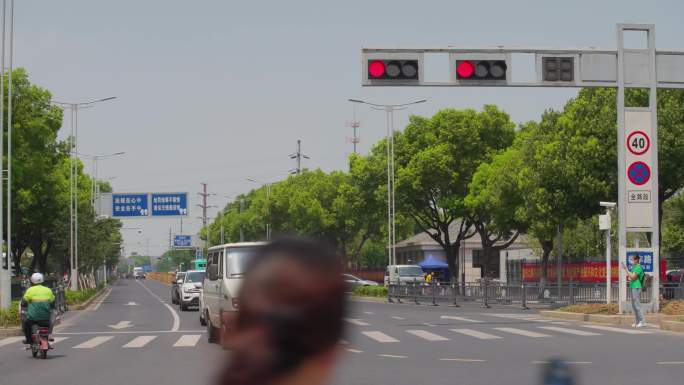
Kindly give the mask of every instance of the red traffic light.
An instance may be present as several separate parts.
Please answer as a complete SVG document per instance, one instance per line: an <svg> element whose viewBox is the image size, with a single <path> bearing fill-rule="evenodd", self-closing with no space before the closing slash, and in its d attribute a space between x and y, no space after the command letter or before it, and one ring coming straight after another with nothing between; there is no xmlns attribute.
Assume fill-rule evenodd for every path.
<svg viewBox="0 0 684 385"><path fill-rule="evenodd" d="M474 71L474 66L472 62L467 60L465 61L461 61L457 63L457 67L456 70L459 78L469 78L473 75Z"/></svg>
<svg viewBox="0 0 684 385"><path fill-rule="evenodd" d="M378 78L382 77L385 73L385 65L383 61L379 60L375 60L375 61L370 62L368 66L368 72L371 77Z"/></svg>

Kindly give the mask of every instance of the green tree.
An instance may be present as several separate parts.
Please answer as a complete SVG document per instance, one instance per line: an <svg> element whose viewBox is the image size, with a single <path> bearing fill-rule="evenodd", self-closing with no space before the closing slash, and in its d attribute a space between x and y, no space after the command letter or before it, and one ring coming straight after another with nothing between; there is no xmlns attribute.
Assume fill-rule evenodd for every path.
<svg viewBox="0 0 684 385"><path fill-rule="evenodd" d="M481 164L490 161L494 155L510 145L514 137L514 125L506 114L494 106L486 105L482 111L446 109L438 112L431 118L412 117L403 134L395 134L397 161L397 201L399 209L413 219L421 231L425 232L444 249L451 273L456 277L458 269L457 263L460 243L474 234L471 217L465 202L474 173ZM381 148L385 145L382 141L375 152L381 157ZM455 237L449 232L452 227L456 228Z"/></svg>

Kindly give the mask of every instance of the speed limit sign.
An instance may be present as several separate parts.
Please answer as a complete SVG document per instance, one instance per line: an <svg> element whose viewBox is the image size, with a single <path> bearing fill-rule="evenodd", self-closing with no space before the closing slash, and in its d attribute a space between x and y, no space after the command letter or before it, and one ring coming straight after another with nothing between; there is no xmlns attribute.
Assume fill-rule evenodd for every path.
<svg viewBox="0 0 684 385"><path fill-rule="evenodd" d="M627 147L630 152L635 155L643 155L649 150L650 146L650 140L648 136L645 132L636 130L630 133L627 138Z"/></svg>

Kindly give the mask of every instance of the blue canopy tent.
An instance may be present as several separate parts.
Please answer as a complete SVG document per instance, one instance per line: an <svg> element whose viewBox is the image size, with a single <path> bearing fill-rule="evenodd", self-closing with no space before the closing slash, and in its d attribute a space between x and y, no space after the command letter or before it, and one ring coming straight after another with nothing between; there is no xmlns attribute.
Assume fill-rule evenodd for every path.
<svg viewBox="0 0 684 385"><path fill-rule="evenodd" d="M435 259L431 254L428 254L425 260L424 260L417 264L426 272L435 272L440 280L448 280L449 274L448 265L446 262Z"/></svg>

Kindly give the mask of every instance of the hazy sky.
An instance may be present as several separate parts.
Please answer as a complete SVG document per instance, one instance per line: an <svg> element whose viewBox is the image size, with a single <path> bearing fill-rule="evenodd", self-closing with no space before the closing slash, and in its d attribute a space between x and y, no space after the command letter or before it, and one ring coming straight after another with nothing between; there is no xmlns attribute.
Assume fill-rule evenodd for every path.
<svg viewBox="0 0 684 385"><path fill-rule="evenodd" d="M552 1L427 1L380 0L368 1L287 1L63 0L59 1L19 0L15 7L15 65L27 68L31 81L52 91L55 100L82 101L116 95L117 99L79 113L79 146L82 153L99 154L126 151L125 156L100 162L100 178L111 178L116 192L189 191L192 206L197 205L201 182L208 182L212 205L223 206L228 198L256 186L244 179L281 180L295 164L288 158L301 138L304 152L312 158L304 163L307 168L344 169L352 145L346 142L352 131L344 123L352 119L352 106L346 101L350 96L380 103L399 103L426 97L428 102L397 114L397 129L405 125L408 114L430 115L442 108L479 108L486 103L494 103L506 110L517 123L538 118L545 108L560 108L574 90L471 88L361 88L360 48L367 45L514 45L556 47L602 47L615 49L615 23L623 22L655 23L658 49L684 49L683 0L661 1L594 0ZM125 229L126 252L145 252L148 238L152 254L158 255L167 247L169 229L179 233L178 219L125 220L125 227L142 227L144 234ZM384 135L384 113L357 107L362 153ZM184 223L184 233L195 233L199 230L201 210L195 206ZM446 58L438 56L426 59L428 68L446 68ZM70 125L66 114L62 137ZM210 209L213 218L218 209Z"/></svg>

